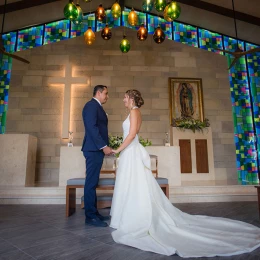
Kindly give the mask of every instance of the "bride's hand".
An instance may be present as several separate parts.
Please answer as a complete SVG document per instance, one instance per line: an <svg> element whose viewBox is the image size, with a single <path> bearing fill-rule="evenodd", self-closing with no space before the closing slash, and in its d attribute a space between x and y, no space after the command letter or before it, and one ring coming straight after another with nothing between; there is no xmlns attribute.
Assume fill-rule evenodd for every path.
<svg viewBox="0 0 260 260"><path fill-rule="evenodd" d="M119 153L119 151L117 150L112 149L112 153L115 154Z"/></svg>

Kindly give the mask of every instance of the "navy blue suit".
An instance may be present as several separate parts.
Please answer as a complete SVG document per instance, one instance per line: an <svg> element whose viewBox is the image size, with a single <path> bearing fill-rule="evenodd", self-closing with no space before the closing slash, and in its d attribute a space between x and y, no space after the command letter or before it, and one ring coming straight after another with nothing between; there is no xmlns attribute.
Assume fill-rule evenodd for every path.
<svg viewBox="0 0 260 260"><path fill-rule="evenodd" d="M107 116L101 105L94 99L93 99L86 103L83 109L82 114L85 130L85 134L82 146L82 150L86 160L86 177L84 189L84 197L85 213L86 217L91 218L95 218L97 213L97 203L96 188L98 184L100 172L103 162L104 154L101 148L108 145L108 127L107 129L108 121Z"/></svg>

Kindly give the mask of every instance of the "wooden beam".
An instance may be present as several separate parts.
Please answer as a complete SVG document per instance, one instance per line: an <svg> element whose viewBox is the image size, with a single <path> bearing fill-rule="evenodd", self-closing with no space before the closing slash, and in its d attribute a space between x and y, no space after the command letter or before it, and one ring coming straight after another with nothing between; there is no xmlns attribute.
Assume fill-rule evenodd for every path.
<svg viewBox="0 0 260 260"><path fill-rule="evenodd" d="M228 17L233 18L233 10L219 6L206 2L204 2L200 0L178 0L178 2L186 5L195 7L201 9L218 14ZM241 12L235 11L236 19L242 21L259 26L260 26L260 18L247 14Z"/></svg>
<svg viewBox="0 0 260 260"><path fill-rule="evenodd" d="M118 2L121 7L122 11L125 6L125 0L119 0L119 2Z"/></svg>
<svg viewBox="0 0 260 260"><path fill-rule="evenodd" d="M20 10L37 6L45 4L48 4L53 2L62 1L60 0L28 0L24 0L22 1L14 2L6 5L6 13L12 12ZM1 5L0 8L0 14L3 14L4 12L4 5Z"/></svg>

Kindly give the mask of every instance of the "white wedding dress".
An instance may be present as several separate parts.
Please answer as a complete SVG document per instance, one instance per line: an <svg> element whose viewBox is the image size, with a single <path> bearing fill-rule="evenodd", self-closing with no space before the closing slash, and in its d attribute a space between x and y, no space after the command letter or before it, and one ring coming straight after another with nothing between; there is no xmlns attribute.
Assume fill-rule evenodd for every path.
<svg viewBox="0 0 260 260"><path fill-rule="evenodd" d="M154 177L150 169L150 159L149 155L143 146L139 142L137 135L130 145L121 152L116 178L116 182L114 192L111 210L111 220L110 227L118 229L111 234L115 242L123 244L143 250L165 255L177 254L183 258L196 257L230 256L250 252L260 246L260 228L243 222L217 217L212 217L197 215L190 215L185 213L174 207L164 194ZM124 139L128 135L130 127L129 115L123 123Z"/></svg>

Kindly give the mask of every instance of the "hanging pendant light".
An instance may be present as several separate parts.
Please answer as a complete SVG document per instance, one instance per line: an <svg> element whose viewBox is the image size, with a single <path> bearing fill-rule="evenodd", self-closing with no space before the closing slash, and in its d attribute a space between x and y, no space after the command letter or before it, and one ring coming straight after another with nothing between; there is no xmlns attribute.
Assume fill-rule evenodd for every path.
<svg viewBox="0 0 260 260"><path fill-rule="evenodd" d="M118 2L117 0L112 6L111 8L111 12L114 19L119 19L117 18L121 17L121 7Z"/></svg>
<svg viewBox="0 0 260 260"><path fill-rule="evenodd" d="M165 20L169 22L172 22L174 20L172 19L168 16L168 9L169 5L167 5L164 10L164 15L163 15Z"/></svg>
<svg viewBox="0 0 260 260"><path fill-rule="evenodd" d="M95 13L96 18L97 20L102 22L106 17L105 9L103 8L102 4L100 4Z"/></svg>
<svg viewBox="0 0 260 260"><path fill-rule="evenodd" d="M153 35L153 37L154 41L158 44L162 43L165 39L165 35L163 31L160 27L161 26L158 26L155 31Z"/></svg>
<svg viewBox="0 0 260 260"><path fill-rule="evenodd" d="M139 29L138 29L137 33L137 37L140 41L144 41L146 40L148 36L148 32L146 28L145 29L144 25L143 23Z"/></svg>
<svg viewBox="0 0 260 260"><path fill-rule="evenodd" d="M124 34L123 39L120 43L120 49L122 53L127 53L130 49L130 43L126 38L126 34L125 36Z"/></svg>
<svg viewBox="0 0 260 260"><path fill-rule="evenodd" d="M138 17L136 11L135 13L134 8L132 8L132 9L128 16L128 23L132 26L133 26L137 25L138 21Z"/></svg>
<svg viewBox="0 0 260 260"><path fill-rule="evenodd" d="M77 2L76 6L78 11L78 17L74 20L73 21L74 24L77 25L81 24L83 20L83 13L81 8L79 4Z"/></svg>
<svg viewBox="0 0 260 260"><path fill-rule="evenodd" d="M151 12L151 11L153 8L153 0L144 0L142 4L143 11L146 12Z"/></svg>
<svg viewBox="0 0 260 260"><path fill-rule="evenodd" d="M86 44L88 45L92 45L95 40L95 34L92 30L90 26L89 25L88 29L84 34L84 39Z"/></svg>
<svg viewBox="0 0 260 260"><path fill-rule="evenodd" d="M69 0L69 2L64 8L64 14L65 18L70 20L73 21L73 20L77 19L78 15L78 10L76 6L73 2L72 0Z"/></svg>
<svg viewBox="0 0 260 260"><path fill-rule="evenodd" d="M110 27L109 29L108 25L107 23L104 29L103 27L103 30L101 32L101 36L104 40L108 40L112 37L112 33Z"/></svg>
<svg viewBox="0 0 260 260"><path fill-rule="evenodd" d="M88 3L92 1L93 0L84 0L84 2Z"/></svg>
<svg viewBox="0 0 260 260"><path fill-rule="evenodd" d="M180 6L176 1L171 1L173 2L170 2L167 6L164 11L164 16L165 20L169 21L170 22L176 19L180 16L181 11L181 7Z"/></svg>
<svg viewBox="0 0 260 260"><path fill-rule="evenodd" d="M162 12L165 8L167 4L166 1L167 0L155 0L154 4L155 8L158 12Z"/></svg>

